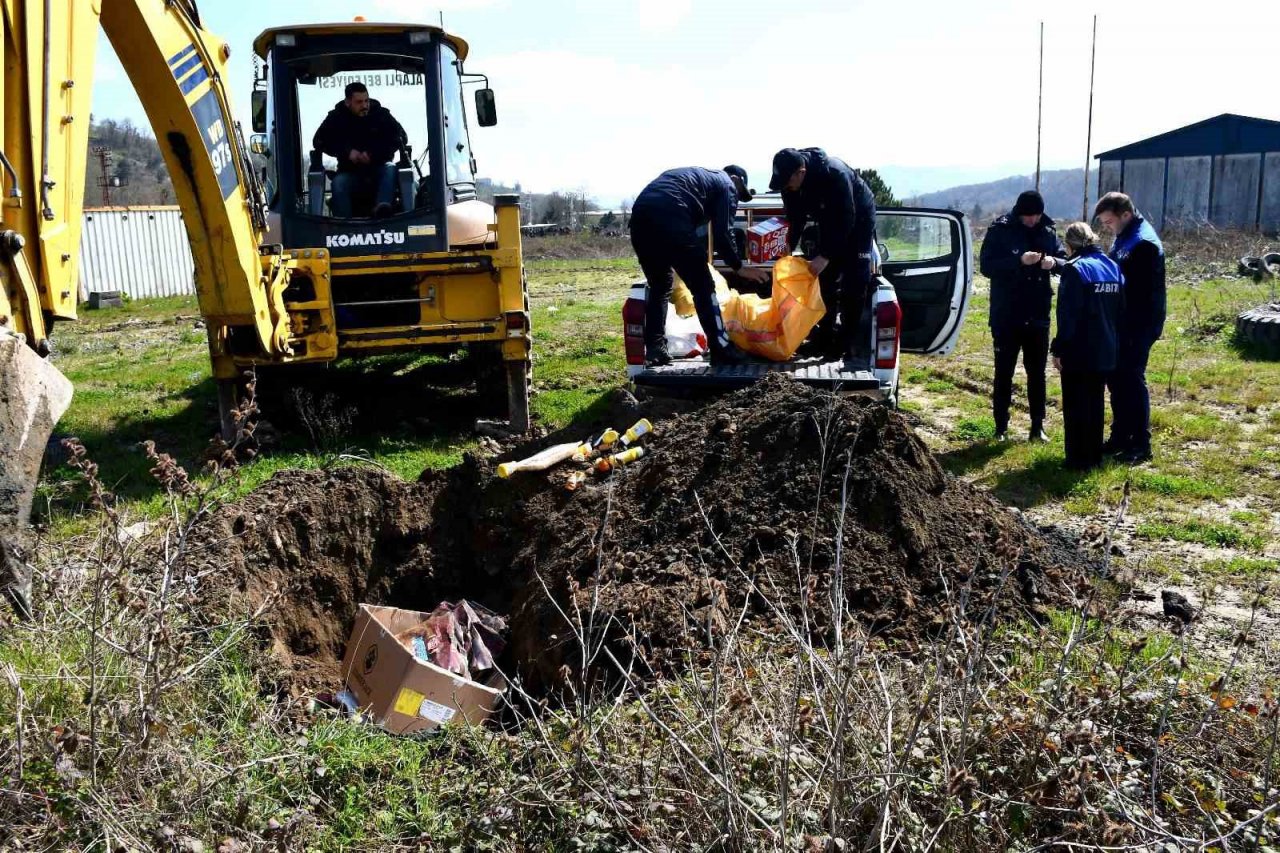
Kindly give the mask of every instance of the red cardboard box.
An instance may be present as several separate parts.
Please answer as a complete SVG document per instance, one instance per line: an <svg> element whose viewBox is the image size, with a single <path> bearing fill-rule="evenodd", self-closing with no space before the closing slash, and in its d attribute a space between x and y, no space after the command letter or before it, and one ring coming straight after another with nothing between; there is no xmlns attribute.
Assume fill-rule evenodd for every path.
<svg viewBox="0 0 1280 853"><path fill-rule="evenodd" d="M483 683L466 679L448 670L417 659L395 636L428 620L429 613L362 604L346 647L342 668L347 689L354 695L360 709L369 712L372 719L393 734L407 734L449 723L480 724L491 715L506 687L505 678L497 670Z"/></svg>
<svg viewBox="0 0 1280 853"><path fill-rule="evenodd" d="M754 224L747 232L748 263L768 263L773 261L787 253L789 228L786 220L779 217L773 217Z"/></svg>

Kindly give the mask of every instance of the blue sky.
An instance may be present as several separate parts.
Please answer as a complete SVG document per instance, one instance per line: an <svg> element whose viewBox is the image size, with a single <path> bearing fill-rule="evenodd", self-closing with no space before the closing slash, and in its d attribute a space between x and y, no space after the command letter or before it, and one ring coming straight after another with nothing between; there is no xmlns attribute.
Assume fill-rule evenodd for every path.
<svg viewBox="0 0 1280 853"><path fill-rule="evenodd" d="M439 0L434 5L413 0L201 0L204 25L233 45L234 97L241 112L248 106L253 38L268 26L354 18L435 22L443 10L446 28L471 42L468 70L488 74L497 93L500 124L471 132L481 174L536 190L583 189L609 204L636 194L656 173L673 166L743 164L762 190L771 156L779 147L819 145L856 166L879 168L901 195L1028 172L1035 167L1038 23L1046 22L1044 167L1079 167L1085 156L1091 15L1099 13L1098 73L1093 153L1226 111L1280 119L1275 52L1262 34L1280 32L1280 3L1239 0L1128 0L1109 5L1027 0L882 0L878 2L666 0ZM94 114L147 124L138 101L104 37L94 95Z"/></svg>

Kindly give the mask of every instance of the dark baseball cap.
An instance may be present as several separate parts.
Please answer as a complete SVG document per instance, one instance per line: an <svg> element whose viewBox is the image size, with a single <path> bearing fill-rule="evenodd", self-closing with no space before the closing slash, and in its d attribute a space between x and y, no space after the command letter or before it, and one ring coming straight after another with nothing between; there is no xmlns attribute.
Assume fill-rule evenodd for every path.
<svg viewBox="0 0 1280 853"><path fill-rule="evenodd" d="M805 165L806 161L802 153L794 148L784 148L776 153L773 160L773 171L769 186L770 191L780 191L790 179L795 172Z"/></svg>
<svg viewBox="0 0 1280 853"><path fill-rule="evenodd" d="M1013 209L1014 216L1025 216L1040 215L1044 213L1045 207L1043 198L1040 193L1033 190L1029 190L1020 194Z"/></svg>
<svg viewBox="0 0 1280 853"><path fill-rule="evenodd" d="M749 188L748 174L743 167L735 165L728 165L722 170L729 175L740 179L742 183L742 187L739 192L738 197L740 201L744 202L749 201L753 198L754 194Z"/></svg>

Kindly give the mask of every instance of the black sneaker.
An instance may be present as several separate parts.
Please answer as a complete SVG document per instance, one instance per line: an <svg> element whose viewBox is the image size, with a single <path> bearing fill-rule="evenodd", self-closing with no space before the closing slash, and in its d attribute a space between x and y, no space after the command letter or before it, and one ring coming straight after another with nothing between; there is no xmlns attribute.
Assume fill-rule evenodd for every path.
<svg viewBox="0 0 1280 853"><path fill-rule="evenodd" d="M662 341L654 344L646 344L646 366L653 367L663 366L671 364L673 360L670 354L665 341Z"/></svg>
<svg viewBox="0 0 1280 853"><path fill-rule="evenodd" d="M1030 430L1029 435L1029 442L1036 443L1047 443L1051 440L1041 425L1033 425Z"/></svg>
<svg viewBox="0 0 1280 853"><path fill-rule="evenodd" d="M750 360L749 355L732 343L729 345L712 350L710 354L711 365L734 365L746 363Z"/></svg>
<svg viewBox="0 0 1280 853"><path fill-rule="evenodd" d="M1152 460L1153 454L1149 448L1136 448L1119 453L1115 457L1118 462L1129 465L1135 465L1144 463Z"/></svg>

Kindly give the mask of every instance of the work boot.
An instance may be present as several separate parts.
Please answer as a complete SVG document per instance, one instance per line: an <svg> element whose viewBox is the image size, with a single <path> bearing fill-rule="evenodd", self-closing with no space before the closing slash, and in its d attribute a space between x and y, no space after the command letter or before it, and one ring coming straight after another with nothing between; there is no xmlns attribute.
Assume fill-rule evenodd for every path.
<svg viewBox="0 0 1280 853"><path fill-rule="evenodd" d="M392 212L392 205L385 202L383 202L376 205L373 211L373 217L376 219L385 219L391 216Z"/></svg>
<svg viewBox="0 0 1280 853"><path fill-rule="evenodd" d="M1029 434L1029 441L1035 443L1047 443L1051 440L1040 424L1032 424Z"/></svg>
<svg viewBox="0 0 1280 853"><path fill-rule="evenodd" d="M711 349L710 358L712 366L735 365L747 363L750 359L749 355L735 345L731 343L726 346Z"/></svg>
<svg viewBox="0 0 1280 853"><path fill-rule="evenodd" d="M1105 456L1117 456L1126 453L1129 449L1126 442L1122 441L1115 436L1111 436L1102 443L1101 448L1101 453Z"/></svg>
<svg viewBox="0 0 1280 853"><path fill-rule="evenodd" d="M665 339L658 342L646 345L645 349L646 353L646 366L653 367L658 367L668 365L673 361L666 344Z"/></svg>

